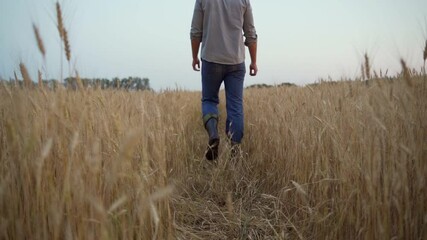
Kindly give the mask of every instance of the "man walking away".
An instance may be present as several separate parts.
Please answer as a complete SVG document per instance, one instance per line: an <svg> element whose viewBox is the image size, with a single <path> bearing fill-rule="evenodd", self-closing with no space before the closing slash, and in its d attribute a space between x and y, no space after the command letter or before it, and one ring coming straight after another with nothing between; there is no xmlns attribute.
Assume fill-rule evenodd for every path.
<svg viewBox="0 0 427 240"><path fill-rule="evenodd" d="M196 0L193 16L190 35L191 39L193 61L192 66L195 71L200 71L200 61L198 55L201 42L202 44L201 51L202 69L201 67L202 83L202 106L203 122L209 136L208 149L205 156L209 160L215 160L218 156L218 148L220 140L217 128L218 122L218 109L219 99L218 95L221 84L224 82L226 97L226 109L227 113L226 126L226 133L230 140L232 145L232 149L239 149L239 145L243 137L244 127L243 102L243 84L246 71L245 62L245 44L249 49L251 63L249 68L251 76L255 76L258 71L256 60L257 50L257 37L252 12L252 8L249 0Z"/></svg>

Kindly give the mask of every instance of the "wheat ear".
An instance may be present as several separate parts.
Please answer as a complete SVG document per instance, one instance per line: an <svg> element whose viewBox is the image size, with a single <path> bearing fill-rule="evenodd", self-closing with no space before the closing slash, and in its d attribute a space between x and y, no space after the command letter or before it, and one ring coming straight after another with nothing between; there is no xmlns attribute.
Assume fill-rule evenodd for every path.
<svg viewBox="0 0 427 240"><path fill-rule="evenodd" d="M409 68L407 67L406 62L402 59L400 60L402 68L403 76L408 85L412 87L413 86L411 78L411 72Z"/></svg>
<svg viewBox="0 0 427 240"><path fill-rule="evenodd" d="M19 84L19 82L16 71L14 71L15 82L15 86L18 86Z"/></svg>
<svg viewBox="0 0 427 240"><path fill-rule="evenodd" d="M37 43L38 48L44 59L46 53L42 38L41 37L38 29L36 25L34 24L33 23L33 28L35 36Z"/></svg>
<svg viewBox="0 0 427 240"><path fill-rule="evenodd" d="M81 79L79 75L78 71L76 71L76 79L78 87L80 90L84 90L84 87Z"/></svg>
<svg viewBox="0 0 427 240"><path fill-rule="evenodd" d="M59 3L60 2L56 2L56 11L57 15L58 31L61 39L63 39L64 31L63 21L61 7Z"/></svg>
<svg viewBox="0 0 427 240"><path fill-rule="evenodd" d="M68 62L70 61L71 57L71 53L70 46L68 38L68 33L66 29L64 27L63 32L63 39L65 50L66 57Z"/></svg>
<svg viewBox="0 0 427 240"><path fill-rule="evenodd" d="M31 79L27 69L25 65L22 62L19 64L20 68L21 74L23 78L24 84L24 86L29 88L30 87L31 87L32 80Z"/></svg>
<svg viewBox="0 0 427 240"><path fill-rule="evenodd" d="M68 33L63 23L62 11L59 2L56 2L56 10L57 16L58 30L60 37L64 44L66 58L69 63L71 58L71 53L70 46L68 38Z"/></svg>
<svg viewBox="0 0 427 240"><path fill-rule="evenodd" d="M423 56L424 64L427 60L427 39L425 45L425 46L423 54Z"/></svg>
<svg viewBox="0 0 427 240"><path fill-rule="evenodd" d="M423 53L424 67L424 75L426 75L426 68L427 54L427 41L426 39L425 47Z"/></svg>
<svg viewBox="0 0 427 240"><path fill-rule="evenodd" d="M43 85L42 74L40 70L38 70L38 86L41 90L43 87Z"/></svg>
<svg viewBox="0 0 427 240"><path fill-rule="evenodd" d="M365 60L365 74L367 79L371 79L371 73L370 75L371 70L369 58L367 53L366 52L364 56Z"/></svg>
<svg viewBox="0 0 427 240"><path fill-rule="evenodd" d="M363 81L364 79L365 81L365 68L363 62L361 65L361 71L362 77L361 75Z"/></svg>

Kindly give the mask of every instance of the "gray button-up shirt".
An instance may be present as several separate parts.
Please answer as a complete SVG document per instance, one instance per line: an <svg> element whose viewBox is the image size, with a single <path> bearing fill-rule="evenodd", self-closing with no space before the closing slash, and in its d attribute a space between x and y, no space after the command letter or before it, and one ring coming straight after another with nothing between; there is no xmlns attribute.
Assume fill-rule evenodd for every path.
<svg viewBox="0 0 427 240"><path fill-rule="evenodd" d="M192 22L190 35L191 39L198 39L202 41L201 58L209 62L224 64L239 64L245 61L245 44L247 45L257 41L257 37L253 19L252 8L249 0L196 0ZM242 40L244 35L245 41Z"/></svg>

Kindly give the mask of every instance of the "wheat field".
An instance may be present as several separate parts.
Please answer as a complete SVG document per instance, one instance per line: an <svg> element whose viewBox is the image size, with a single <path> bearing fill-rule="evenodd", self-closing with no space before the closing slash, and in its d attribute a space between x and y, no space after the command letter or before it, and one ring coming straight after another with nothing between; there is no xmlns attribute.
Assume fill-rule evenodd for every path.
<svg viewBox="0 0 427 240"><path fill-rule="evenodd" d="M238 161L229 161L229 146L223 133L218 163L213 164L203 159L207 141L200 114L200 92L177 91L153 92L132 92L89 89L82 91L19 88L3 84L0 88L0 235L2 239L425 239L427 235L427 193L426 189L427 163L427 85L422 76L405 79L403 75L392 80L379 79L369 83L362 81L346 81L303 87L282 87L263 89L249 89L245 91L245 135L242 148L244 153ZM224 111L224 97L222 92L220 108ZM225 120L225 113L221 112L220 119ZM219 128L224 129L223 120Z"/></svg>
<svg viewBox="0 0 427 240"><path fill-rule="evenodd" d="M72 54L60 4L56 2L56 23L63 55L76 82L76 89L67 89L56 83L54 91L43 84L42 71L38 71L38 87L34 86L26 67L22 62L19 67L23 81L22 87L1 81L0 88L0 239L279 239L427 239L427 80L425 70L427 43L423 53L424 67L420 73L410 70L402 59L402 72L393 77L384 77L373 71L366 53L360 80L327 82L301 87L278 87L244 90L245 134L240 158L230 160L230 147L223 131L218 162L208 162L204 157L208 137L203 127L200 106L201 93L181 90L159 92L91 89L84 86L76 70L71 67ZM46 60L46 49L37 26L33 25L36 42L42 58ZM224 93L221 92L220 128L224 130L225 108Z"/></svg>

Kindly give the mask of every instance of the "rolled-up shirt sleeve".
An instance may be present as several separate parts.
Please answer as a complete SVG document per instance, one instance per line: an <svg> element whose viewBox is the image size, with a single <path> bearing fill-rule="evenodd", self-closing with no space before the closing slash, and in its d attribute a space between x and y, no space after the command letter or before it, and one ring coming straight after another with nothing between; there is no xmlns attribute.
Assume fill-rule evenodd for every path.
<svg viewBox="0 0 427 240"><path fill-rule="evenodd" d="M244 14L244 21L243 28L245 39L245 45L247 46L253 43L257 42L257 37L252 10L252 8L249 0L247 0L247 6L246 10Z"/></svg>
<svg viewBox="0 0 427 240"><path fill-rule="evenodd" d="M201 0L196 0L194 10L191 27L190 36L191 40L195 39L198 40L202 41L203 29L203 11L202 7Z"/></svg>

